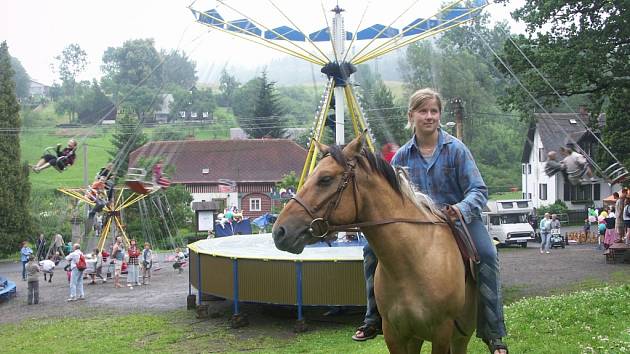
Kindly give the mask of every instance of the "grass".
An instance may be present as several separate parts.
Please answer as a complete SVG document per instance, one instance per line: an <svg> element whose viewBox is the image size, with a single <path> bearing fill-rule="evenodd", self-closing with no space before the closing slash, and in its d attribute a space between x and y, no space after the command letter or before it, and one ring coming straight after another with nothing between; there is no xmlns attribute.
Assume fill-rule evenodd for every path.
<svg viewBox="0 0 630 354"><path fill-rule="evenodd" d="M522 192L518 191L514 192L500 192L492 194L489 196L489 200L507 200L522 199Z"/></svg>
<svg viewBox="0 0 630 354"><path fill-rule="evenodd" d="M355 326L334 323L316 324L316 330L296 335L290 333L291 319L280 325L256 325L236 330L230 329L226 321L213 322L195 320L192 312L179 310L156 314L139 314L117 315L92 312L81 318L70 317L65 320L53 319L27 319L19 323L0 325L3 353L32 353L34 348L47 348L46 352L59 353L108 352L112 353L137 352L167 353L176 352L220 352L235 353L244 351L259 353L387 353L383 337L361 343L354 342L349 337ZM506 306L506 321L510 335L506 339L512 353L615 353L630 352L630 324L627 320L630 315L630 285L608 286L561 295L527 298ZM487 349L479 339L474 338L469 347L469 353L486 353ZM430 343L423 347L422 353L430 353Z"/></svg>

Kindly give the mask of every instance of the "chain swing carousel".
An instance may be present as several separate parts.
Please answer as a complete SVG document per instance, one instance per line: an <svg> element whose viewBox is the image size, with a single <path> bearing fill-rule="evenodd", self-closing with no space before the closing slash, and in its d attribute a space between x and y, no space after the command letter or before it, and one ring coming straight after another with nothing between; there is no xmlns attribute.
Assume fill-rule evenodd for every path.
<svg viewBox="0 0 630 354"><path fill-rule="evenodd" d="M190 262L188 307L194 307L196 303L199 316L207 316L208 307L202 300L217 297L233 300L232 328L248 325L247 318L238 303L245 302L293 305L297 307L296 331L306 330L302 306L365 306L365 286L363 276L363 259L362 244L352 243L350 247L309 247L300 256L276 250L270 234L258 235L245 235L199 241L190 245ZM358 30L362 26L363 16L354 33L345 31L343 9L337 5L330 11L334 14L330 25L322 4L326 27L307 35L277 6L271 1L278 14L293 26L267 27L223 1L217 0L223 11L229 11L243 18L231 21L225 20L216 8L202 12L189 7L198 23L212 29L267 47L320 66L328 79L313 124L311 139L320 142L323 136L329 111L334 107L335 117L335 144L344 145L344 120L346 106L349 113L349 121L356 137L369 127L358 97L348 81L356 70L356 66L395 50L469 22L488 4L484 1L475 0L471 2L455 1L443 7L427 18L417 18L402 26L401 19L420 2L416 1L388 25L376 24ZM315 168L318 156L314 143L310 143L298 186L299 191L307 177ZM349 58L350 51L346 49L346 40L351 40L349 47L357 47L356 40L365 44ZM373 138L370 132L367 139L368 147L374 152ZM196 296L192 294L192 286L198 290ZM319 46L329 44L329 49L324 50ZM332 51L332 59L324 53Z"/></svg>

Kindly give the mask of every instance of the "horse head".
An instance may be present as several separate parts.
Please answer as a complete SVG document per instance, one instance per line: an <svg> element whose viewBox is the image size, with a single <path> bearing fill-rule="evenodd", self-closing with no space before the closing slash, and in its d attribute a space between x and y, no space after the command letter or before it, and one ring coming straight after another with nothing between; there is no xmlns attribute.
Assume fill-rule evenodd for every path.
<svg viewBox="0 0 630 354"><path fill-rule="evenodd" d="M363 164L360 155L364 149L365 141L365 132L348 144L342 149L337 146L329 146L313 141L317 148L324 156L310 175L301 189L283 209L274 225L272 232L275 244L278 249L294 253L301 253L306 245L324 240L328 241L335 238L334 225L344 225L356 222L358 217L356 172L358 172L357 164Z"/></svg>

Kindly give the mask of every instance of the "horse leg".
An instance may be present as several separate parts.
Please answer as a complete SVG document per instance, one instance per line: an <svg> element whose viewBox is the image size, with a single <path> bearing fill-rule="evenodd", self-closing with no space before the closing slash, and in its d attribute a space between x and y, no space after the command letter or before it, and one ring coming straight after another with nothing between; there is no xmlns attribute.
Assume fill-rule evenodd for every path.
<svg viewBox="0 0 630 354"><path fill-rule="evenodd" d="M432 340L432 354L447 354L451 353L451 340L453 332L454 326L453 320L446 320L436 328Z"/></svg>
<svg viewBox="0 0 630 354"><path fill-rule="evenodd" d="M463 336L452 339L451 348L451 354L466 354L468 345L471 338L470 336L464 337Z"/></svg>
<svg viewBox="0 0 630 354"><path fill-rule="evenodd" d="M382 325L383 333L388 350L390 354L397 354L395 353L408 354L412 353L415 354L420 353L422 346L424 341L422 340L411 337L412 338L398 336L398 333L394 333L389 325L385 319L382 319Z"/></svg>

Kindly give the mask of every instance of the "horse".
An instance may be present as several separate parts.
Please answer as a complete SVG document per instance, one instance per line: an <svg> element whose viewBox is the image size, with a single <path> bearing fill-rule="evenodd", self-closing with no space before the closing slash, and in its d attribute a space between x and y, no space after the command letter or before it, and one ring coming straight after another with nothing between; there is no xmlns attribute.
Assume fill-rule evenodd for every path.
<svg viewBox="0 0 630 354"><path fill-rule="evenodd" d="M476 286L465 265L445 215L433 203L428 196L418 194L404 177L406 173L395 170L384 160L365 149L365 132L344 147L328 146L314 142L324 155L306 181L302 188L287 204L279 215L271 231L277 249L299 254L307 244L336 239L335 231L361 229L379 260L374 281L376 302L382 318L383 334L390 353L419 353L424 341L432 342L432 353L465 353L472 334L476 328L477 294Z"/></svg>

